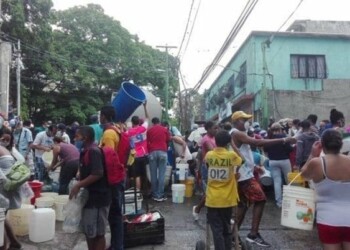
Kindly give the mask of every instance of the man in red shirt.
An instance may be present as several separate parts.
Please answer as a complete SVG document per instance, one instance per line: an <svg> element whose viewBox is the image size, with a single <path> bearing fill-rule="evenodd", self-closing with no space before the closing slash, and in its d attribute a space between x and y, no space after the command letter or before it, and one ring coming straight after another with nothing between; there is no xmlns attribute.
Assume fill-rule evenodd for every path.
<svg viewBox="0 0 350 250"><path fill-rule="evenodd" d="M165 174L167 162L167 154L168 144L171 138L169 131L165 127L161 126L159 118L154 117L152 121L153 126L147 131L147 143L149 154L149 162L151 178L151 182L152 198L156 201L162 202L166 200L167 198L164 193L164 184Z"/></svg>

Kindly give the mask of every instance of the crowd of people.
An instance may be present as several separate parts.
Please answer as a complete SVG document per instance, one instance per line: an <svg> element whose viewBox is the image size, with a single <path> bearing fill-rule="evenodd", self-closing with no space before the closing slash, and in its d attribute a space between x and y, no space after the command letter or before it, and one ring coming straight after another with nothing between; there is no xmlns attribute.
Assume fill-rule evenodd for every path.
<svg viewBox="0 0 350 250"><path fill-rule="evenodd" d="M117 111L111 106L102 107L99 115L90 116L90 125L81 126L76 122L69 127L62 123L43 122L42 127L35 128L30 120L22 121L17 117L7 122L1 117L0 150L0 169L5 176L15 161L22 161L31 169L32 180L47 181L48 173L61 167L57 193L62 194L69 194L71 199L77 196L82 189L88 191L89 197L82 211L82 224L89 249L105 249L106 244L104 235L108 224L111 232L111 249L123 249L123 208L124 190L132 186L141 191L156 202L164 202L167 198L165 182L165 173L168 164L175 170L177 161L187 162L190 167L190 173L196 177L196 189L203 194L199 202L192 210L194 219L198 220L201 209L206 205L208 221L213 232L215 249L231 249L232 240L236 237L232 233L232 223L236 223L239 229L242 224L249 207L252 206L252 224L245 240L263 247L270 247L260 234L259 227L267 198L259 178L266 171L270 171L273 182L276 206L282 208L282 185L288 181L287 175L292 171L301 171L302 176L313 181L315 190L319 196L318 203L317 223L321 241L327 249L340 245L349 248L349 222L328 215L335 203L339 205L336 211L345 216L343 205L347 203L347 199L336 194L337 190L349 187L350 176L346 170L349 148L342 138L347 132L344 115L338 110L331 110L329 120L322 120L317 127L317 115L311 114L304 119L282 119L276 122L271 119L268 127L262 129L258 122L252 122L252 115L239 110L233 113L230 121L220 124L210 121L201 126L197 125L183 137L176 128L156 117L150 120L145 102L144 107L145 117L132 116L130 128L121 123L114 123ZM99 148L109 148L121 153L124 135L130 148L126 161L122 161L126 168L117 177L118 181L112 185L108 184L103 153ZM8 194L0 187L0 194L9 200L9 210L21 207L21 194L19 190ZM21 248L21 244L12 233L10 224L6 221L6 246ZM54 155L50 165L46 168L43 159L43 154L51 151ZM78 180L69 191L69 184L74 177ZM150 172L150 184L147 179L146 169L148 165ZM343 237L337 236L337 230L341 230ZM333 189L332 193L326 192L328 188ZM343 170L337 169L338 164Z"/></svg>

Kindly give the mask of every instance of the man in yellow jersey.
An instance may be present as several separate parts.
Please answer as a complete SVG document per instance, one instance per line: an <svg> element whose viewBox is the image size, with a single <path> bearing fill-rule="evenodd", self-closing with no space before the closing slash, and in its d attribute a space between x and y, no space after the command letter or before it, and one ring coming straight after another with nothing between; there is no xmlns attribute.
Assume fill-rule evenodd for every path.
<svg viewBox="0 0 350 250"><path fill-rule="evenodd" d="M111 186L112 200L110 207L108 218L111 234L111 247L108 249L115 250L119 250L124 249L123 244L123 240L124 236L122 206L124 191L124 181L115 185ZM101 147L109 147L113 148L117 153L120 139L120 128L114 125L113 121L115 118L115 110L113 106L103 106L100 111L100 122L103 127L104 132L103 133L100 144Z"/></svg>
<svg viewBox="0 0 350 250"><path fill-rule="evenodd" d="M233 206L237 206L238 200L238 194L236 176L236 167L242 164L242 160L234 151L230 151L227 149L231 141L231 137L228 131L222 130L215 135L216 147L211 151L206 154L205 159L208 169L208 180L206 192L207 219L210 225L213 235L215 250L226 250L231 249L231 236L232 234L230 221L231 219Z"/></svg>

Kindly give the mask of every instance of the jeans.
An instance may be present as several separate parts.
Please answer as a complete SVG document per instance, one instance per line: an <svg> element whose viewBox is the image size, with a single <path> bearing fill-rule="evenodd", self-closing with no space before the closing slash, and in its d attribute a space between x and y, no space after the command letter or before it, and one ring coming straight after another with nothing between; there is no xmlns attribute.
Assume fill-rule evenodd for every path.
<svg viewBox="0 0 350 250"><path fill-rule="evenodd" d="M232 214L232 207L224 208L212 208L208 207L207 210L207 218L211 228L214 242L215 250L230 250L232 242L231 244L232 233L230 221Z"/></svg>
<svg viewBox="0 0 350 250"><path fill-rule="evenodd" d="M112 199L109 212L108 219L110 228L111 236L111 245L110 250L123 250L124 248L124 235L123 218L123 214L122 209L124 198L124 181L112 186L111 189Z"/></svg>
<svg viewBox="0 0 350 250"><path fill-rule="evenodd" d="M149 154L149 162L151 178L151 184L152 196L155 198L163 198L164 196L164 182L166 169L167 161L167 152L161 151L154 151Z"/></svg>
<svg viewBox="0 0 350 250"><path fill-rule="evenodd" d="M35 178L40 181L44 181L44 179L46 171L44 163L41 157L35 157Z"/></svg>
<svg viewBox="0 0 350 250"><path fill-rule="evenodd" d="M275 198L277 206L281 207L282 203L282 174L285 181L287 181L289 171L290 173L291 171L291 165L289 159L284 159L286 160L270 160L269 163L272 179L273 177L274 186Z"/></svg>

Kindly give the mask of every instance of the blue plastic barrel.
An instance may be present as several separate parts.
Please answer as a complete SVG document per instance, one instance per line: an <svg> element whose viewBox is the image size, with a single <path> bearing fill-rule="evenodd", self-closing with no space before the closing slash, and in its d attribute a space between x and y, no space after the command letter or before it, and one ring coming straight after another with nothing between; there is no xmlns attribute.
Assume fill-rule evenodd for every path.
<svg viewBox="0 0 350 250"><path fill-rule="evenodd" d="M146 97L143 91L139 87L132 83L128 82L124 82L121 84L121 88L120 90L112 102L112 106L115 108L116 112L116 117L115 122L125 122L136 109L139 106L146 101Z"/></svg>

